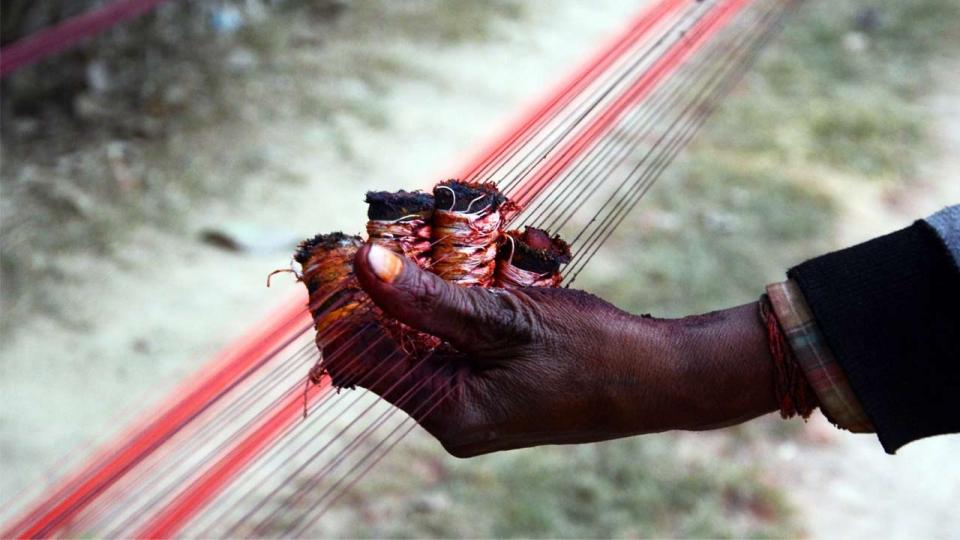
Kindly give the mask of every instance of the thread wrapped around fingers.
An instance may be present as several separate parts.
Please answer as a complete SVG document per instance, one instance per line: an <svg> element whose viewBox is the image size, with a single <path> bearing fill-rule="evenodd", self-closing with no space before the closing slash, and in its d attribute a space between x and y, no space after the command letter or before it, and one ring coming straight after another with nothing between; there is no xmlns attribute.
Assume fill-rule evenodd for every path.
<svg viewBox="0 0 960 540"><path fill-rule="evenodd" d="M498 239L502 233L503 211L512 207L494 185L448 180L435 186L433 195L417 191L367 192L368 241L410 258L423 268L430 270L447 280L465 286L494 286L497 263ZM315 237L302 243L294 258L303 268L300 278L307 286L320 358L310 371L309 380L317 383L327 373L338 388L364 385L360 376L401 352L413 359L419 359L446 347L440 338L414 329L386 315L371 303L360 287L353 270L353 259L363 242L359 237L333 233ZM528 238L518 234L523 251L516 260L537 262L530 268L512 266L504 270L504 280L513 286L525 286L526 282L551 283L558 265L550 266L546 276L537 265L541 239L535 235ZM556 239L562 250L567 246ZM547 236L546 245L553 243Z"/></svg>
<svg viewBox="0 0 960 540"><path fill-rule="evenodd" d="M362 242L360 237L336 233L321 234L300 244L294 258L302 267L301 280L309 292L309 306L316 332L315 342L321 354L309 373L309 381L317 385L324 374L330 374L334 386L353 388L364 371L363 362L373 362L386 357L398 348L379 323L382 313L369 300L365 292L361 289L354 273L353 259Z"/></svg>
<svg viewBox="0 0 960 540"><path fill-rule="evenodd" d="M434 210L434 196L419 191L409 192L401 190L397 192L368 192L365 199L368 204L368 214L367 231L370 242L379 245L410 258L423 268L428 268L430 264L432 218ZM380 324L397 343L402 350L414 357L419 358L440 345L442 341L434 336L415 330L400 322L379 314Z"/></svg>
<svg viewBox="0 0 960 540"><path fill-rule="evenodd" d="M505 232L500 239L498 251L494 286L506 288L531 287L558 287L562 280L560 269L562 265L570 262L572 256L569 245L557 235L551 238L547 232L533 227L526 227L524 231L515 230Z"/></svg>
<svg viewBox="0 0 960 540"><path fill-rule="evenodd" d="M497 242L502 224L502 211L508 202L493 183L464 182L457 180L447 180L434 187L435 209L433 219L432 236L434 243L432 254L432 271L444 279L464 286L492 286L496 264Z"/></svg>
<svg viewBox="0 0 960 540"><path fill-rule="evenodd" d="M376 191L367 192L365 201L368 205L368 218L366 229L370 241L413 259L423 268L430 264L431 239L431 224L434 208L434 197L430 194L418 191L409 192L401 190L397 192Z"/></svg>

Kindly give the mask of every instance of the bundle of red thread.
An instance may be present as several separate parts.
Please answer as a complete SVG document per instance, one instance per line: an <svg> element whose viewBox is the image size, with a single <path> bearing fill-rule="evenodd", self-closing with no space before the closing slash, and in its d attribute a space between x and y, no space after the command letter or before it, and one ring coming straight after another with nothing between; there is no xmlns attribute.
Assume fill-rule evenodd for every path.
<svg viewBox="0 0 960 540"><path fill-rule="evenodd" d="M368 205L368 240L411 258L423 268L462 286L517 288L524 287L557 287L562 279L559 269L571 259L569 246L557 236L551 237L544 231L529 227L522 231L504 231L505 214L516 209L493 184L447 180L436 185L432 194L420 192L368 192L366 198ZM366 362L386 361L398 350L415 357L423 357L444 344L439 338L415 330L386 316L372 304L358 285L352 267L353 257L362 242L359 237L333 233L319 236L302 243L295 257L302 267L300 278L307 286L321 357L309 378L316 383L324 373L330 373L336 386L354 386Z"/></svg>
<svg viewBox="0 0 960 540"><path fill-rule="evenodd" d="M502 220L501 207L506 200L493 184L471 183L449 180L436 185L434 189L435 206L432 233L434 244L431 260L433 272L445 279L462 285L487 287L493 284L497 250L496 243L502 231Z"/></svg>
<svg viewBox="0 0 960 540"><path fill-rule="evenodd" d="M370 241L413 259L423 267L429 266L432 220L434 208L433 196L420 192L410 192L402 191L394 192L367 192L366 199L368 206L368 218L366 229Z"/></svg>
<svg viewBox="0 0 960 540"><path fill-rule="evenodd" d="M562 265L568 263L571 258L570 246L558 236L550 237L545 231L527 226L524 231L507 231L501 237L495 276L495 286L507 288L528 287L558 287L562 280L560 269Z"/></svg>

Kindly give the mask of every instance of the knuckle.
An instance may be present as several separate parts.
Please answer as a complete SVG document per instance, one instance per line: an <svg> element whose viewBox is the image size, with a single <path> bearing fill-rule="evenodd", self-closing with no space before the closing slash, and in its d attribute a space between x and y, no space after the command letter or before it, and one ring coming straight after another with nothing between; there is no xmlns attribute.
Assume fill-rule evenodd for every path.
<svg viewBox="0 0 960 540"><path fill-rule="evenodd" d="M503 294L487 295L482 307L478 311L478 317L482 327L497 336L507 336L512 339L526 342L535 339L542 317L536 304L525 295L508 292Z"/></svg>
<svg viewBox="0 0 960 540"><path fill-rule="evenodd" d="M424 313L430 313L436 310L443 304L445 295L445 285L441 280L426 272L418 272L415 283L411 290L412 296L411 303L414 308Z"/></svg>

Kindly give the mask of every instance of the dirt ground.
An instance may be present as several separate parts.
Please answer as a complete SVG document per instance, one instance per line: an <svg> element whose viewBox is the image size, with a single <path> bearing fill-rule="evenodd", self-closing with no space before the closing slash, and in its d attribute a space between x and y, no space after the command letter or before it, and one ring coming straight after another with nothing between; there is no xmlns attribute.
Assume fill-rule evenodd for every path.
<svg viewBox="0 0 960 540"><path fill-rule="evenodd" d="M396 43L426 76L397 82L379 101L391 120L380 130L346 119L341 136L348 138L357 159L342 156L328 131L312 122L264 122L257 131L237 131L226 125L186 134L186 144L244 152L266 152L268 161L306 180L293 185L255 184L241 200L194 207L184 233L145 228L135 231L117 260L75 255L71 263L89 279L63 285L58 293L71 311L70 318L38 317L25 321L0 351L0 391L5 405L0 413L0 508L14 508L52 479L58 470L155 401L223 345L258 322L291 295L297 285L278 278L271 289L263 287L267 272L287 264L290 238L304 238L323 230L359 231L364 210L361 194L367 190L423 187L461 161L482 137L496 132L523 104L572 67L569 59L582 57L637 7L612 0L604 0L602 8L574 3L541 3L528 21L503 25L504 39L440 48ZM815 419L796 440L768 443L757 455L792 499L811 538L948 537L960 535L960 517L954 507L960 496L960 469L951 461L960 451L960 437L936 438L911 444L894 457L885 455L873 437L841 434ZM876 184L837 183L837 200L844 201L836 242L837 247L892 230L960 198L960 95L956 81L945 81L930 106L937 111L944 143L940 159L928 166L917 183L898 191ZM264 244L240 254L199 242L199 232L210 227L243 231Z"/></svg>

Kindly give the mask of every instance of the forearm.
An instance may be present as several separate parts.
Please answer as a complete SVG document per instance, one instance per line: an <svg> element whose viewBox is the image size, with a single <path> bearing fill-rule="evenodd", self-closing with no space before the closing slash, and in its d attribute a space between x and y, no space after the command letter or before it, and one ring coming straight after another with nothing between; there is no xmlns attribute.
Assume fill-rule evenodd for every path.
<svg viewBox="0 0 960 540"><path fill-rule="evenodd" d="M673 429L702 430L733 425L778 409L774 388L774 367L769 352L765 330L758 317L756 302L720 311L678 319L635 318L617 330L620 335L611 339L610 355L623 365L624 378L637 382L624 392L618 387L608 389L622 404L618 406L626 432L647 433Z"/></svg>
<svg viewBox="0 0 960 540"><path fill-rule="evenodd" d="M691 420L685 429L712 429L736 424L778 409L774 386L774 364L770 354L765 329L758 316L756 301L751 303L703 315L676 320L680 335L678 345L684 365L683 386L690 394L685 397Z"/></svg>

